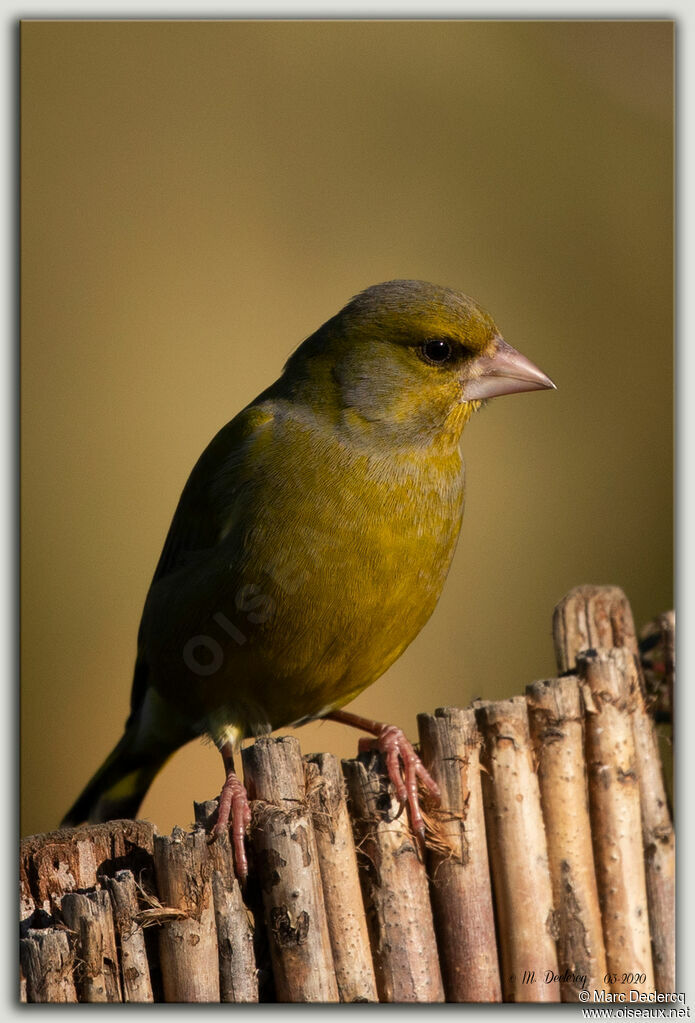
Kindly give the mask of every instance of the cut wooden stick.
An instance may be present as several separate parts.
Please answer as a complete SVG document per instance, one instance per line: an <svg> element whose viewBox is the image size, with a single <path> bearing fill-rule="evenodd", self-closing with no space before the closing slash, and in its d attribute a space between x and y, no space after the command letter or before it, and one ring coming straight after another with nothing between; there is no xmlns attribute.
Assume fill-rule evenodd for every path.
<svg viewBox="0 0 695 1023"><path fill-rule="evenodd" d="M318 853L311 815L305 801L304 767L298 742L292 736L278 739L263 738L243 751L245 784L254 803L251 836L254 860L262 888L277 1000L281 1002L337 1002L339 998L323 895Z"/></svg>
<svg viewBox="0 0 695 1023"><path fill-rule="evenodd" d="M593 856L584 747L583 710L578 678L569 677L535 682L526 688L530 729L537 765L558 934L557 945L562 1000L576 1002L582 989L594 990L605 988L606 960Z"/></svg>
<svg viewBox="0 0 695 1023"><path fill-rule="evenodd" d="M255 1003L259 1001L258 978L254 950L254 931L238 880L234 872L233 856L228 831L208 844L208 853L212 867L211 878L219 960L220 986L220 1001L226 1003ZM208 829L216 818L217 800L194 804L196 824Z"/></svg>
<svg viewBox="0 0 695 1023"><path fill-rule="evenodd" d="M316 845L309 811L301 809L287 810L256 800L253 808L252 841L262 887L277 1000L281 1002L338 1002L339 997L323 900Z"/></svg>
<svg viewBox="0 0 695 1023"><path fill-rule="evenodd" d="M639 654L632 611L624 592L617 586L580 585L570 590L555 608L553 619L553 635L559 672L563 674L574 670L577 656L581 651L596 648L627 647L634 655Z"/></svg>
<svg viewBox="0 0 695 1023"><path fill-rule="evenodd" d="M160 959L165 1000L171 1002L220 1002L218 953L211 879L211 866L207 851L207 836L200 830L187 834L180 828L174 828L171 836L155 836L154 856L158 890L161 902L170 910L179 911L181 918L162 919L160 934Z"/></svg>
<svg viewBox="0 0 695 1023"><path fill-rule="evenodd" d="M92 1003L122 1001L115 933L111 904L108 893L101 888L85 893L68 892L62 897L61 912L66 924L76 935L76 953L79 964L77 973L80 1001Z"/></svg>
<svg viewBox="0 0 695 1023"><path fill-rule="evenodd" d="M304 806L306 801L306 789L304 765L298 740L292 736L283 736L276 738L263 736L242 751L245 782L250 799L258 799L285 809L291 809Z"/></svg>
<svg viewBox="0 0 695 1023"><path fill-rule="evenodd" d="M502 701L475 703L476 719L483 738L481 757L483 768L482 783L500 942L502 987L505 1001L524 1002L560 1001L555 938L557 934L548 864L546 838L541 809L539 788L531 754L526 701L522 696Z"/></svg>
<svg viewBox="0 0 695 1023"><path fill-rule="evenodd" d="M214 870L212 874L212 885L218 943L220 975L220 1002L257 1003L259 999L257 973L254 953L253 932L238 881L233 875Z"/></svg>
<svg viewBox="0 0 695 1023"><path fill-rule="evenodd" d="M84 825L77 828L65 828L44 834L31 836L22 840L20 851L20 908L21 920L27 920L36 909L52 916L60 905L62 897L66 892L97 886L97 875L105 864L119 861L132 870L137 877L152 873L152 857L154 825L143 821L121 820L95 825Z"/></svg>
<svg viewBox="0 0 695 1023"><path fill-rule="evenodd" d="M27 930L26 935L20 942L20 961L26 984L26 1001L36 1003L76 1003L78 999L73 976L74 964L74 954L66 931L51 928Z"/></svg>
<svg viewBox="0 0 695 1023"><path fill-rule="evenodd" d="M428 811L428 862L431 881L431 899L446 999L450 1002L499 1002L502 998L480 775L479 752L480 738L473 709L439 708L434 715L419 714L418 721L422 760L441 790L441 805Z"/></svg>
<svg viewBox="0 0 695 1023"><path fill-rule="evenodd" d="M662 766L654 720L647 710L643 690L643 681L636 657L628 655L616 658L615 665L621 676L621 690L629 695L632 712L632 727L635 746L635 763L639 784L643 844L652 952L656 989L661 992L676 991L675 959L675 838L665 790Z"/></svg>
<svg viewBox="0 0 695 1023"><path fill-rule="evenodd" d="M627 993L632 988L644 991L654 990L640 805L640 793L632 724L634 697L625 687L626 668L634 656L628 649L594 650L578 655L577 666L582 681L585 707L586 754L595 867L602 914L607 966L613 992Z"/></svg>
<svg viewBox="0 0 695 1023"><path fill-rule="evenodd" d="M377 1002L378 996L360 884L354 840L344 792L344 781L339 762L332 754L312 754L304 758L307 777L307 797L311 811L319 857L323 893L338 988L341 1002Z"/></svg>
<svg viewBox="0 0 695 1023"><path fill-rule="evenodd" d="M396 799L380 753L364 753L356 759L343 762L360 868L360 876L367 915L376 978L380 1001L433 1003L445 1001L425 868L419 858L417 845L409 826L407 815Z"/></svg>
<svg viewBox="0 0 695 1023"><path fill-rule="evenodd" d="M123 987L123 1001L135 1003L148 1003L154 1001L144 933L136 918L140 910L135 879L131 871L122 869L112 878L106 878L105 883L111 898L115 929L120 947L121 976Z"/></svg>
<svg viewBox="0 0 695 1023"><path fill-rule="evenodd" d="M675 990L675 843L655 725L650 710L655 695L648 691L644 673L641 667L632 613L625 594L617 587L580 586L569 592L555 610L554 631L557 657L561 670L566 670L586 648L625 648L631 657L615 659L616 670L622 673L621 687L629 704L635 747L634 765L639 781L640 802L653 963L657 990L664 992ZM668 611L650 625L653 634L658 634L658 650L662 654L652 663L660 665L657 675L663 680L660 694L670 706L675 666L675 615Z"/></svg>

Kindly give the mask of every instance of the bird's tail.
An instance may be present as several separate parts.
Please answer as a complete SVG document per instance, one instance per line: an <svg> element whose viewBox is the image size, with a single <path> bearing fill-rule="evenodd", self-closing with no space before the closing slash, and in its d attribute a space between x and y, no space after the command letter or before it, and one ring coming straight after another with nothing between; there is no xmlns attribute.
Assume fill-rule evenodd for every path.
<svg viewBox="0 0 695 1023"><path fill-rule="evenodd" d="M127 728L122 738L88 784L61 822L61 826L73 826L85 821L97 823L115 819L134 818L154 778L174 750L158 744L144 750L141 743L136 743L136 728Z"/></svg>

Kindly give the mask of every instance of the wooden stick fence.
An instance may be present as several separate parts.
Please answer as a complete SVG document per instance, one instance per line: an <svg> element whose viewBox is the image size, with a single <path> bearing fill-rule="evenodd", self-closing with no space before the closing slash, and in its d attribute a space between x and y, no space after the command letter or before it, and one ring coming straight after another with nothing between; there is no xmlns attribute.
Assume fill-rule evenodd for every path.
<svg viewBox="0 0 695 1023"><path fill-rule="evenodd" d="M414 1002L579 1001L585 992L675 992L675 849L672 825L630 606L619 588L582 586L570 592L554 611L554 637L560 677L534 682L521 697L418 715L421 755L443 792L440 807L425 806L428 833L425 859L393 794L380 754L366 753L341 765L329 753L303 757L295 738L262 738L243 751L244 775L254 811L249 837L250 876L243 892L234 875L228 837L210 843L206 830L216 802L195 804L195 828L162 836L144 821L119 821L33 836L22 842L20 862L20 999L31 1002ZM653 625L670 654L660 692L673 692L673 615L662 615Z"/></svg>

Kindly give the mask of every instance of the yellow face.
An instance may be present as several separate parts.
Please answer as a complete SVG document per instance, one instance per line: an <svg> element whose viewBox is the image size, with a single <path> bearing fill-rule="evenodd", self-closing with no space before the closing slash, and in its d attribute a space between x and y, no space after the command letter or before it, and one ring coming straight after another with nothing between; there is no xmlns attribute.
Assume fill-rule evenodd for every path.
<svg viewBox="0 0 695 1023"><path fill-rule="evenodd" d="M478 359L492 355L500 339L494 321L473 300L455 291L422 282L395 281L375 286L360 294L297 349L286 367L286 376L295 378L298 394L306 397L314 408L330 415L333 422L356 431L360 426L371 442L420 446L448 434L456 439L468 416L482 402L465 398L465 386L475 374Z"/></svg>

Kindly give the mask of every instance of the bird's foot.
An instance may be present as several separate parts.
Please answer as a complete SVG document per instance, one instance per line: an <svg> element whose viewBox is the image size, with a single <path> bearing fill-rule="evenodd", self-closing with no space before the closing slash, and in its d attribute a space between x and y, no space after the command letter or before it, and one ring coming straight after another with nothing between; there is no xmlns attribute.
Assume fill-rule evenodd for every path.
<svg viewBox="0 0 695 1023"><path fill-rule="evenodd" d="M438 786L422 763L410 742L401 729L390 725L383 725L377 737L360 739L358 745L360 751L376 749L385 756L387 773L401 804L408 806L411 826L423 845L425 840L425 825L422 815L418 792L418 779L437 802L440 797L440 791Z"/></svg>
<svg viewBox="0 0 695 1023"><path fill-rule="evenodd" d="M418 781L420 781L433 800L438 803L441 797L439 787L425 767L402 730L395 726L382 724L342 710L335 710L325 715L326 718L350 725L372 733L374 737L359 739L358 750L363 751L376 749L385 756L387 773L395 789L397 797L403 806L407 805L412 828L423 846L425 838L425 823L422 816L418 791Z"/></svg>
<svg viewBox="0 0 695 1023"><path fill-rule="evenodd" d="M248 864L245 847L245 832L251 821L251 811L246 789L232 768L227 770L226 779L219 798L217 818L211 833L211 842L230 829L234 856L235 872L242 885L248 874Z"/></svg>

